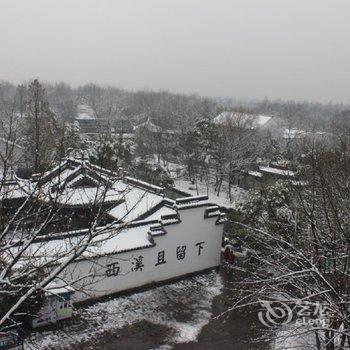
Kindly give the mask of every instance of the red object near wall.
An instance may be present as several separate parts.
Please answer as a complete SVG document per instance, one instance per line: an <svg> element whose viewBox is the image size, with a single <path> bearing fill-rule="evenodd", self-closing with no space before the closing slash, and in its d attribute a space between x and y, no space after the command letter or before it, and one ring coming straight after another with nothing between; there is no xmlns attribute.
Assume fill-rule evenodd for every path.
<svg viewBox="0 0 350 350"><path fill-rule="evenodd" d="M224 255L225 261L228 263L232 263L230 264L234 263L235 257L234 253L233 252L231 247L230 246L226 246L225 250L224 251Z"/></svg>

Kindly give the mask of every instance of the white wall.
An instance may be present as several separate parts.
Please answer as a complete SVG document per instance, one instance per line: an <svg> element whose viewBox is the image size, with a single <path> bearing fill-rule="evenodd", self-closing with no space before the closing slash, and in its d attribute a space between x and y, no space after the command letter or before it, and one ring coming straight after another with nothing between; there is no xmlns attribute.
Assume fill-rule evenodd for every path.
<svg viewBox="0 0 350 350"><path fill-rule="evenodd" d="M220 252L223 229L222 225L215 225L216 217L204 219L205 207L198 207L179 211L181 223L165 226L167 233L163 236L153 237L157 246L149 248L97 258L93 261L80 261L69 266L64 276L65 280L74 280L92 273L93 277L85 278L74 286L80 286L86 293L76 292L73 297L74 301L81 301L142 286L153 282L157 282L220 265ZM106 277L107 264L117 263L121 270L117 276ZM134 258L143 256L142 262L144 266L142 270L132 271ZM185 257L178 261L176 251L178 246L186 246ZM158 252L165 250L165 264L156 265ZM200 242L205 242L199 256L199 247L195 245Z"/></svg>

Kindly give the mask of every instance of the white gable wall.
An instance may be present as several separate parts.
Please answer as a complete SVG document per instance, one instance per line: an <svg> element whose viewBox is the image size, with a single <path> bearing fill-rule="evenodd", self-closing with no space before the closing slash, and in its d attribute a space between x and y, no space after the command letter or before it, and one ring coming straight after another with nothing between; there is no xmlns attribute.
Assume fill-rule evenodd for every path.
<svg viewBox="0 0 350 350"><path fill-rule="evenodd" d="M63 277L67 280L81 280L73 286L77 288L81 287L88 295L78 291L72 296L75 302L98 297L178 277L220 265L220 252L223 227L215 224L217 217L204 219L205 207L197 207L179 211L181 222L179 223L165 226L166 235L154 237L155 246L138 250L111 255L77 262L69 266ZM178 259L176 251L179 246L186 246L185 254L183 259ZM142 257L143 270L132 270L135 266L136 258ZM157 265L158 255L163 250L166 263ZM199 254L199 242L204 242ZM80 277L90 275L95 276L82 279ZM106 266L115 263L114 269ZM118 275L112 275L117 273L119 267L120 269ZM109 276L106 275L109 269Z"/></svg>

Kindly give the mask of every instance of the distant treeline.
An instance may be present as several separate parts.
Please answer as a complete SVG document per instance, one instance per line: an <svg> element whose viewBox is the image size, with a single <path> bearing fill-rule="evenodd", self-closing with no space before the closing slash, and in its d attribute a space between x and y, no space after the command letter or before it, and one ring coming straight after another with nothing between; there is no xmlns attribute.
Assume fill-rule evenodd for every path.
<svg viewBox="0 0 350 350"><path fill-rule="evenodd" d="M92 108L97 118L113 119L123 117L137 119L149 117L157 124L165 128L174 128L178 129L190 127L199 119L206 117L214 117L222 111L227 110L247 111L254 113L271 115L303 124L303 123L318 125L319 128L327 128L331 119L338 115L348 114L349 107L343 104L327 104L276 100L272 101L267 99L262 100L242 100L231 98L214 98L191 95L177 94L166 91L129 91L124 89L108 86L102 86L94 84L88 84L74 88L63 82L53 84L45 82L44 86L49 104L58 117L68 121L73 120L76 116L78 104L85 103ZM4 81L0 83L0 109L11 109L20 113L25 110L29 82L17 86L9 82Z"/></svg>

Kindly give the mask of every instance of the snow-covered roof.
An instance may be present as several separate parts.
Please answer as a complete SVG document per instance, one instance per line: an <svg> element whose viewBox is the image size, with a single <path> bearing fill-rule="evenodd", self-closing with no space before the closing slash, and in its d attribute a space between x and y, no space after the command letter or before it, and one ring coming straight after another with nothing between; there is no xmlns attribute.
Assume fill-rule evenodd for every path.
<svg viewBox="0 0 350 350"><path fill-rule="evenodd" d="M151 227L155 223L144 223L143 225L124 228L117 227L106 228L102 228L100 233L95 236L89 244L88 248L80 258L90 258L96 256L100 256L154 246L153 239L149 232ZM87 237L86 233L80 235L70 236L46 240L34 243L28 248L25 254L17 266L41 264L57 259L57 261L66 257L69 252L86 243ZM12 248L11 252L15 253L20 246Z"/></svg>
<svg viewBox="0 0 350 350"><path fill-rule="evenodd" d="M153 190L157 192L161 192L165 189L163 187L157 186L140 180L130 177L125 177L124 179L129 183L133 184L137 186L139 185L140 186L148 188Z"/></svg>
<svg viewBox="0 0 350 350"><path fill-rule="evenodd" d="M134 126L134 131L145 128L146 129L151 132L162 132L162 128L159 126L158 126L151 122L152 121L148 118L146 121L138 125Z"/></svg>
<svg viewBox="0 0 350 350"><path fill-rule="evenodd" d="M19 179L12 179L14 180L9 180L4 182L1 187L0 195L1 199L18 199L25 198L27 197L29 193L31 193L33 187L30 181Z"/></svg>
<svg viewBox="0 0 350 350"><path fill-rule="evenodd" d="M257 122L260 127L262 127L266 125L271 119L272 118L271 116L263 115L257 115Z"/></svg>
<svg viewBox="0 0 350 350"><path fill-rule="evenodd" d="M98 181L97 186L92 186L74 187L75 184L81 182L85 179L91 180L88 175L77 172L73 169L67 169L59 175L60 177L56 176L44 185L41 189L40 198L43 200L55 201L65 206L85 206L87 205L107 203L116 205L107 214L115 220L130 222L144 215L155 207L160 205L164 201L170 201L169 199L165 199L163 194L163 188L135 179L127 177L123 179L119 178L107 178L105 183ZM60 188L63 186L57 186L66 183L68 185L58 192L52 192L52 188ZM67 180L70 176L72 178L68 183ZM108 187L105 186L108 180ZM80 169L78 165L76 169ZM104 179L103 175L99 175Z"/></svg>
<svg viewBox="0 0 350 350"><path fill-rule="evenodd" d="M206 195L199 195L195 196L191 196L187 197L179 198L176 199L176 204L173 206L177 209L180 210L198 207L199 206L204 206L212 204L209 200L208 196Z"/></svg>
<svg viewBox="0 0 350 350"><path fill-rule="evenodd" d="M259 166L259 170L262 172L268 173L276 175L284 176L289 177L295 177L296 173L294 171L275 168L267 166Z"/></svg>
<svg viewBox="0 0 350 350"><path fill-rule="evenodd" d="M77 176L82 174L89 175L98 179L105 182L118 177L118 174L107 169L100 167L89 162L88 158L84 154L80 157L68 157L63 160L55 167L49 171L42 173L32 175L32 181L39 181L42 183L48 183L52 186L69 182L77 177Z"/></svg>
<svg viewBox="0 0 350 350"><path fill-rule="evenodd" d="M284 128L282 136L283 138L288 140L308 138L316 137L319 138L323 137L332 138L334 135L330 133L321 131L308 131L299 129L291 128Z"/></svg>
<svg viewBox="0 0 350 350"><path fill-rule="evenodd" d="M63 281L59 280L55 280L51 282L44 288L46 292L47 297L48 296L52 295L59 296L66 293L74 293L75 291L75 289L70 286L65 284Z"/></svg>
<svg viewBox="0 0 350 350"><path fill-rule="evenodd" d="M225 111L220 114L214 118L214 123L218 125L222 125L229 124L240 128L251 129L255 129L262 128L270 121L272 117L267 115L259 115L247 113L231 112Z"/></svg>
<svg viewBox="0 0 350 350"><path fill-rule="evenodd" d="M44 202L53 202L61 205L65 207L82 207L95 205L108 205L110 209L108 215L114 220L125 222L130 222L140 218L146 217L152 214L155 218L155 212L167 203L173 203L170 199L165 198L163 194L163 188L152 184L129 177L121 178L118 174L90 163L86 158L76 158L68 157L50 171L40 174L34 174L31 179L26 181L14 178L13 180L6 182L0 194L2 198L26 198L32 193L34 198ZM160 215L169 213L169 211L160 213Z"/></svg>
<svg viewBox="0 0 350 350"><path fill-rule="evenodd" d="M76 119L81 120L92 120L96 119L96 118L93 111L91 107L85 104L79 104L77 107L77 115Z"/></svg>
<svg viewBox="0 0 350 350"><path fill-rule="evenodd" d="M123 200L120 204L110 210L107 215L109 215L117 220L121 220L124 222L130 222L144 215L152 209L161 204L165 199L163 196L158 194L149 192L146 190L141 188L135 187L129 184L123 184L125 186L121 192L121 196ZM117 185L120 190L122 188L122 183L120 182L112 187L116 188Z"/></svg>
<svg viewBox="0 0 350 350"><path fill-rule="evenodd" d="M162 216L169 215L173 215L177 213L175 209L169 206L163 206L160 208L152 214L147 217L147 220L158 220L162 218Z"/></svg>
<svg viewBox="0 0 350 350"><path fill-rule="evenodd" d="M122 200L119 192L112 190L106 190L102 187L84 187L82 188L66 188L63 192L58 194L57 198L57 202L65 206L87 206L95 204L108 203L118 202L118 201Z"/></svg>
<svg viewBox="0 0 350 350"><path fill-rule="evenodd" d="M286 139L291 139L304 138L306 135L308 133L302 130L286 128L283 131L283 138Z"/></svg>
<svg viewBox="0 0 350 350"><path fill-rule="evenodd" d="M248 171L248 175L255 177L257 177L262 178L263 174L261 172L255 171Z"/></svg>

